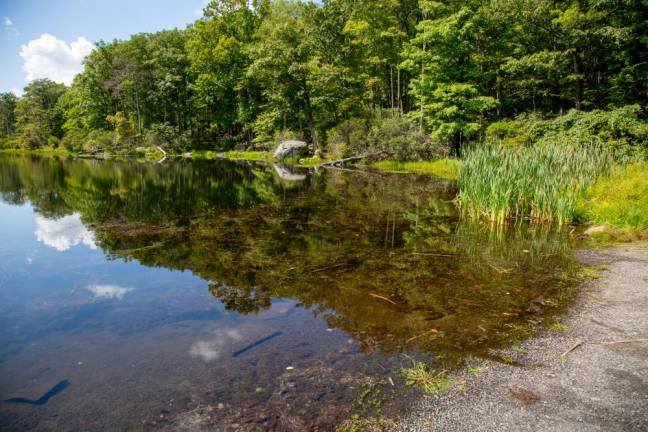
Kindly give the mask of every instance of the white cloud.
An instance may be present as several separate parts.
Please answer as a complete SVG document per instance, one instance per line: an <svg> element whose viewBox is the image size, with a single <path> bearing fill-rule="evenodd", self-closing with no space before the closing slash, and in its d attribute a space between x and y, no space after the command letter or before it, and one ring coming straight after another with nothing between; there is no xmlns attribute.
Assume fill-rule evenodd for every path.
<svg viewBox="0 0 648 432"><path fill-rule="evenodd" d="M18 37L20 34L18 30L11 19L8 17L4 17L3 19L3 23L5 27L6 30L11 33L14 37Z"/></svg>
<svg viewBox="0 0 648 432"><path fill-rule="evenodd" d="M132 290L132 288L128 288L115 285L93 285L86 286L86 289L94 294L95 298L103 298L116 299L121 300L125 294Z"/></svg>
<svg viewBox="0 0 648 432"><path fill-rule="evenodd" d="M57 219L48 219L40 216L36 216L36 222L37 228L35 232L37 240L47 245L60 251L64 251L79 244L84 244L92 249L96 249L94 235L83 224L80 219L80 215L76 213Z"/></svg>
<svg viewBox="0 0 648 432"><path fill-rule="evenodd" d="M225 353L230 353L232 342L242 340L243 336L238 330L226 328L215 332L215 337L210 340L197 340L190 348L189 353L192 358L199 358L208 363L221 357Z"/></svg>
<svg viewBox="0 0 648 432"><path fill-rule="evenodd" d="M31 40L26 45L22 45L20 55L24 61L23 69L26 74L27 81L42 78L46 78L69 85L76 74L82 71L82 63L84 59L95 48L83 35L69 44L49 34L43 34L37 39Z"/></svg>
<svg viewBox="0 0 648 432"><path fill-rule="evenodd" d="M12 87L10 91L16 96L18 97L22 97L24 91L16 87Z"/></svg>

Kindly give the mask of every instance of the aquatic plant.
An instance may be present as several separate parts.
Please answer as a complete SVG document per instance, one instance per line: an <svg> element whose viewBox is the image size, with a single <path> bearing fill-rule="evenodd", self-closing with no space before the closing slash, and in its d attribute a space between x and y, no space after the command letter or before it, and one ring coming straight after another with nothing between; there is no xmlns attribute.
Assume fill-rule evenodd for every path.
<svg viewBox="0 0 648 432"><path fill-rule="evenodd" d="M608 170L611 159L607 152L597 146L539 145L534 147L513 149L501 146L489 146L477 147L466 153L460 170L459 181L460 190L458 201L464 213L475 218L486 218L498 224L503 224L511 220L521 221L525 219L562 225L569 223L574 219L579 200L588 186Z"/></svg>
<svg viewBox="0 0 648 432"><path fill-rule="evenodd" d="M438 394L444 392L449 389L452 383L452 380L446 376L447 371L443 370L437 371L429 368L428 365L422 362L414 360L412 368L404 368L400 370L401 374L405 380L406 385L410 386L414 386L419 388L426 393L431 394Z"/></svg>

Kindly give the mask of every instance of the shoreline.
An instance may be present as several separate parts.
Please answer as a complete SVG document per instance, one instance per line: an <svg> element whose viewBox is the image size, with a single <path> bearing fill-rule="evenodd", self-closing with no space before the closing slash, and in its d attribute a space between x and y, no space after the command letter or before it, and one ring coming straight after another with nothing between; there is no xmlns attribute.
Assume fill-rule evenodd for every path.
<svg viewBox="0 0 648 432"><path fill-rule="evenodd" d="M517 365L510 365L488 361L474 361L452 376L457 384L448 393L423 397L410 413L399 421L393 432L429 431L437 430L450 431L627 431L648 430L648 303L648 244L619 245L597 250L575 250L576 260L586 265L607 266L600 278L586 280L581 285L579 293L563 319L564 331L544 330L535 337L501 352L512 357Z"/></svg>

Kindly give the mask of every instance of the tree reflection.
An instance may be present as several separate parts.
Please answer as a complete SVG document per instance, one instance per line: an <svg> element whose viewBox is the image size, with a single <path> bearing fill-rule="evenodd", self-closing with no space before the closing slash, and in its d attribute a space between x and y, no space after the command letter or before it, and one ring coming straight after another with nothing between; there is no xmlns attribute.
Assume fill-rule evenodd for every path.
<svg viewBox="0 0 648 432"><path fill-rule="evenodd" d="M452 363L468 355L486 356L490 349L527 335L535 323L563 308L574 282L565 276L572 269L566 251L570 238L561 232L524 229L494 231L488 227L460 221L452 200L455 193L453 184L422 177L329 171L293 183L281 178L272 167L227 162L181 161L158 165L10 157L1 156L0 192L5 200L13 202L31 201L39 213L55 217L77 212L94 233L95 242L114 258L136 259L144 265L191 271L210 282L209 291L229 309L241 314L254 314L270 307L272 299L292 298L324 318L329 326L343 329L359 341L364 350L391 353L416 349L436 353Z"/></svg>

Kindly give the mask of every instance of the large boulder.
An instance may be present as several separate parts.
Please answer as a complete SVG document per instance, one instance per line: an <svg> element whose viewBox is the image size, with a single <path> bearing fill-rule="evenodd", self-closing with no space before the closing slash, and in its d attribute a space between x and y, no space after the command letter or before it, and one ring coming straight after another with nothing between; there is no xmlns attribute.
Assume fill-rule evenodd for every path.
<svg viewBox="0 0 648 432"><path fill-rule="evenodd" d="M275 149L274 153L274 157L278 159L284 159L290 157L297 157L305 155L308 153L308 145L306 142L294 140L288 140L283 142Z"/></svg>

